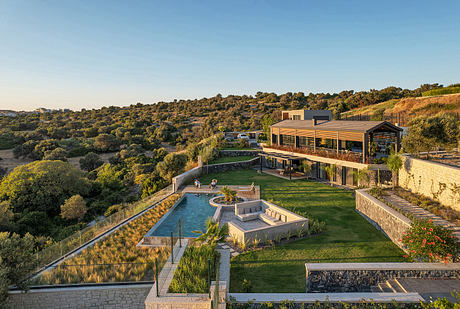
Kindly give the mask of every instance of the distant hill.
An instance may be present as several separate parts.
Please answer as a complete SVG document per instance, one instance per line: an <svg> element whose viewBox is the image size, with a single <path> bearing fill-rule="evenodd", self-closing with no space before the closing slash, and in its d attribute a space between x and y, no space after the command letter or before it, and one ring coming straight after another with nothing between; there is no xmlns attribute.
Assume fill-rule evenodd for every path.
<svg viewBox="0 0 460 309"><path fill-rule="evenodd" d="M390 100L380 103L360 108L353 109L347 112L341 114L341 118L362 116L366 116L373 120L379 120L384 116L399 114L403 114L412 118L421 115L434 115L441 112L460 114L460 93L452 94L432 96L412 97ZM442 89L435 89L438 90L448 89L447 87Z"/></svg>

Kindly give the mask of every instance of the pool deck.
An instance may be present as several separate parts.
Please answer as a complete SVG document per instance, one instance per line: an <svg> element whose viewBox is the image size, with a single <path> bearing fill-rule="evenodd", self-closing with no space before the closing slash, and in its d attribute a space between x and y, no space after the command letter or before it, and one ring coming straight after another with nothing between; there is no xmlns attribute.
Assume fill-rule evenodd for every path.
<svg viewBox="0 0 460 309"><path fill-rule="evenodd" d="M260 186L255 185L255 192L250 192L250 185L229 185L230 189L237 191L237 196L246 198L249 200L255 200L260 199ZM210 194L219 194L219 192L224 185L219 185L212 189L206 185L202 185L200 189L192 185L188 185L181 189L178 193L187 193Z"/></svg>

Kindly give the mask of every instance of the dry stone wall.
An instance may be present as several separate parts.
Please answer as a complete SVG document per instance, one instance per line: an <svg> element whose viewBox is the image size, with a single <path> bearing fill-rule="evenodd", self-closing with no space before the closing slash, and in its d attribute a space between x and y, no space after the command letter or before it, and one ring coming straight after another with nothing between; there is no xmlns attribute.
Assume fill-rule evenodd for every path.
<svg viewBox="0 0 460 309"><path fill-rule="evenodd" d="M57 288L40 290L32 290L26 293L18 293L10 294L10 304L11 308L38 309L44 308L51 309L96 308L119 309L117 308L138 309L145 308L144 301L152 285L143 285L137 286L131 285L129 286L112 286L108 287L104 286L92 287Z"/></svg>
<svg viewBox="0 0 460 309"><path fill-rule="evenodd" d="M388 237L397 245L402 249L402 243L400 240L410 227L411 221L403 215L370 195L364 190L356 190L356 210L373 225Z"/></svg>
<svg viewBox="0 0 460 309"><path fill-rule="evenodd" d="M460 168L447 165L431 161L412 158L407 156L403 156L403 166L399 172L399 185L413 192L418 193L438 201L444 205L460 211Z"/></svg>

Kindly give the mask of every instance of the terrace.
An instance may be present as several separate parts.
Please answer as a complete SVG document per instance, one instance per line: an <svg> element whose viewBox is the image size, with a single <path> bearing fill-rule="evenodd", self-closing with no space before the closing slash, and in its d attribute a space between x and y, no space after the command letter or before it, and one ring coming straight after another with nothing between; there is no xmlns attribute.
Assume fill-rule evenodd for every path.
<svg viewBox="0 0 460 309"><path fill-rule="evenodd" d="M404 260L402 251L394 244L355 211L355 202L351 192L335 188L316 182L305 180L299 180L294 182L269 175L258 173L253 169L230 171L223 173L205 175L201 179L204 184L215 178L219 180L219 184L232 185L249 185L253 182L261 187L260 197L284 208L291 212L309 219L310 228L314 230L320 220L326 223L326 229L318 235L240 254L232 259L230 287L230 292L244 292L242 283L245 279L250 281L252 286L251 292L277 292L302 293L306 291L305 280L305 263L350 262L399 262Z"/></svg>

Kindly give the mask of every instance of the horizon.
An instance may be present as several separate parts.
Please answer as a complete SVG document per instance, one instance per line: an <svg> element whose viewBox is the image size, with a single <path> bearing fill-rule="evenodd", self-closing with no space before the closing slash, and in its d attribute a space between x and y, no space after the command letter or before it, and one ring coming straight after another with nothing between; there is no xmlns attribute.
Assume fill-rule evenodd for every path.
<svg viewBox="0 0 460 309"><path fill-rule="evenodd" d="M98 109L104 106L127 106L138 103L147 104L208 98L218 95L254 95L259 91L281 94L288 92L336 93L343 90L365 91L393 86L405 89L414 89L425 83L439 83L445 86L458 82L460 42L454 39L460 26L456 13L460 8L460 2L448 1L440 5L427 1L401 3L394 1L379 3L331 1L326 4L297 2L286 4L266 1L220 3L208 2L197 4L186 2L162 3L139 2L133 5L121 2L107 2L87 3L51 1L47 2L3 1L0 5L0 12L4 18L0 23L0 35L4 43L0 48L0 110L30 111L42 107L50 109Z"/></svg>

